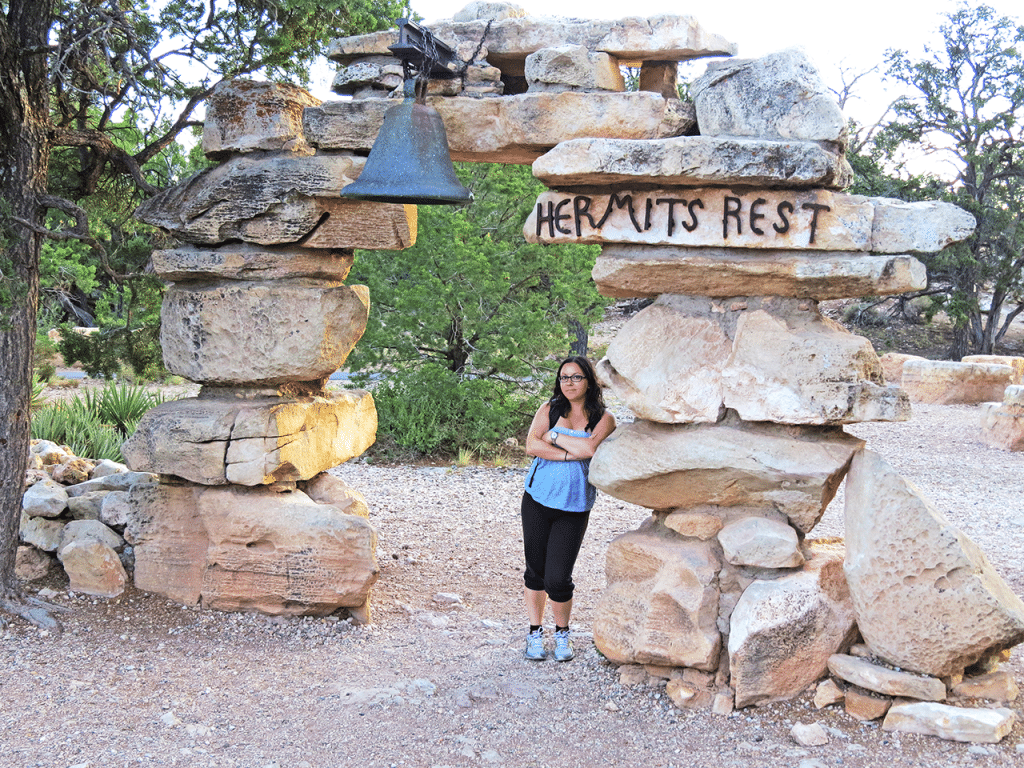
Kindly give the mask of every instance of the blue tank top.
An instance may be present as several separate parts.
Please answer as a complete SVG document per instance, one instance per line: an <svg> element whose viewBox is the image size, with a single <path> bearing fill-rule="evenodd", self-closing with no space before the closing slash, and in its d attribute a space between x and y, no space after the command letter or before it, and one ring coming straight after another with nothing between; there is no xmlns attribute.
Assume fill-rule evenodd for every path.
<svg viewBox="0 0 1024 768"><path fill-rule="evenodd" d="M536 456L526 476L525 485L526 492L538 503L549 508L573 512L586 512L592 508L596 500L596 488L588 482L590 460L551 461ZM573 430L556 426L553 431L572 437L591 437L591 432Z"/></svg>

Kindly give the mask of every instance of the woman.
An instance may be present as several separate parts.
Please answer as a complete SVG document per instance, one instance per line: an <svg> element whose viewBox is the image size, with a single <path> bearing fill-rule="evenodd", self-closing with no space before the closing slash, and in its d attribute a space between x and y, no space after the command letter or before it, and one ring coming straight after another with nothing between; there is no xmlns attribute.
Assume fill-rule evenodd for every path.
<svg viewBox="0 0 1024 768"><path fill-rule="evenodd" d="M574 586L572 573L596 496L596 490L588 481L589 461L602 441L612 433L616 426L614 417L606 411L592 365L585 357L571 357L560 363L553 397L536 412L527 437L526 452L535 458L527 474L521 509L526 563L524 597L530 624L525 653L527 660L547 659L542 625L546 604L549 598L555 623L554 660L567 661L574 657L569 628Z"/></svg>

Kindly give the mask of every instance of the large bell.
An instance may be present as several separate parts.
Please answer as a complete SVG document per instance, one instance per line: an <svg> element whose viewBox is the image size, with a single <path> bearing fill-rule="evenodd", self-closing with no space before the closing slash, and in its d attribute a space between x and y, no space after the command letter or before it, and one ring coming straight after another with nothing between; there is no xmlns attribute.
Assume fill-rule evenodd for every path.
<svg viewBox="0 0 1024 768"><path fill-rule="evenodd" d="M440 114L432 107L416 102L407 90L404 102L388 109L382 126L359 177L355 182L343 188L340 194L342 198L391 203L424 204L466 204L472 201L473 195L457 178L450 156L446 133Z"/></svg>

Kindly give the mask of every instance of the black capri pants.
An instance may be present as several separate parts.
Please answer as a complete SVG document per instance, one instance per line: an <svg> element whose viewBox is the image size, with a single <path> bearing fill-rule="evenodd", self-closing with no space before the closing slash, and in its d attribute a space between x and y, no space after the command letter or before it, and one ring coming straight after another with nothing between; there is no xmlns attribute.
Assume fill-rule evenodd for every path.
<svg viewBox="0 0 1024 768"><path fill-rule="evenodd" d="M590 512L571 512L550 508L536 502L528 493L524 493L521 506L525 560L524 584L528 589L546 592L550 600L557 602L566 602L572 599L574 590L572 573L589 520Z"/></svg>

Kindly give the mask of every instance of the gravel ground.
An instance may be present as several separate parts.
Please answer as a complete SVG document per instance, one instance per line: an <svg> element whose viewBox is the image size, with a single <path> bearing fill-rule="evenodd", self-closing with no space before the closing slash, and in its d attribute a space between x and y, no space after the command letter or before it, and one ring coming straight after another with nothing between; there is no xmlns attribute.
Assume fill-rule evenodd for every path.
<svg viewBox="0 0 1024 768"><path fill-rule="evenodd" d="M0 639L0 766L242 766L282 768L352 766L713 766L717 767L1024 766L1024 724L997 746L970 745L882 732L877 724L859 724L834 707L817 712L806 694L791 702L744 710L727 717L675 709L658 686L620 686L616 669L597 654L588 633L593 608L603 587L603 553L611 538L638 525L647 516L643 509L601 496L577 567L576 660L568 664L524 662L521 655L524 634L518 514L523 469L380 466L352 462L333 471L366 494L379 535L380 580L374 590L374 624L360 627L338 618L282 619L184 608L133 590L112 601L70 595L56 576L44 585L58 593L54 601L71 608L59 639L17 622ZM856 425L850 428L917 485L981 547L1018 594L1024 594L1024 494L1024 456L984 448L975 438L980 409L969 406L917 406L909 423ZM818 721L828 729L832 740L824 747L799 748L788 735L792 724ZM841 497L829 509L815 536L842 535ZM1008 664L1023 681L1021 651Z"/></svg>

